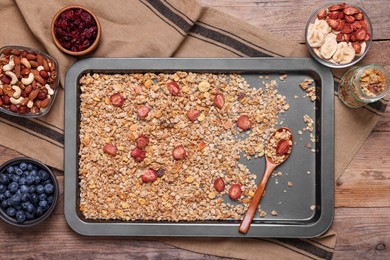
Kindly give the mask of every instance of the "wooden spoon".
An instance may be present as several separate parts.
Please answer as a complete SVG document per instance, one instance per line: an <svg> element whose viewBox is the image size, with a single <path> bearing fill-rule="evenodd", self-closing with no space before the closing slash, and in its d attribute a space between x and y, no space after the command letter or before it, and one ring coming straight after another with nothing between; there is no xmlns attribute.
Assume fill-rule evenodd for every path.
<svg viewBox="0 0 390 260"><path fill-rule="evenodd" d="M266 163L266 167L263 176L259 185L258 186L250 205L243 219L239 228L239 232L246 234L248 231L252 222L252 220L257 209L257 207L260 201L264 191L269 178L274 169L285 161L286 161L289 156L291 152L289 153L285 153L285 158L280 163L275 163L271 158L266 155L265 157ZM293 143L292 131L288 128L278 128L269 139L267 144L266 151L269 145L270 141L274 135L278 132L282 132L284 130L291 132L290 139Z"/></svg>

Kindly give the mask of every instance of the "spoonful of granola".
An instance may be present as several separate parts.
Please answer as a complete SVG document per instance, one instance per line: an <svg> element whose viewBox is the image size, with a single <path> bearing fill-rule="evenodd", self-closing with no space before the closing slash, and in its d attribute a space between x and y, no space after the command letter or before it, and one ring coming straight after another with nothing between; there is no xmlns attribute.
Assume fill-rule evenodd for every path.
<svg viewBox="0 0 390 260"><path fill-rule="evenodd" d="M266 167L265 168L264 174L258 186L253 198L243 219L239 228L239 232L245 234L248 232L258 205L264 192L266 185L271 174L275 169L278 166L288 159L289 155L291 154L293 141L292 131L288 128L279 128L272 134L268 141L265 152Z"/></svg>

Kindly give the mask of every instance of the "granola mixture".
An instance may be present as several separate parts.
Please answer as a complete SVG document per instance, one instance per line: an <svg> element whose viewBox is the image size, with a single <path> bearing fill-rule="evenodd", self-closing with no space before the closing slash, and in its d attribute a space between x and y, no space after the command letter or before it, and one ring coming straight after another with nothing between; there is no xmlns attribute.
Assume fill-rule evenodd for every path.
<svg viewBox="0 0 390 260"><path fill-rule="evenodd" d="M383 71L376 69L371 68L366 70L362 73L362 74L359 80L360 82L360 86L362 90L366 95L371 97L375 97L383 93L387 87L387 83Z"/></svg>
<svg viewBox="0 0 390 260"><path fill-rule="evenodd" d="M80 80L81 95L80 114L80 143L79 158L80 210L86 218L97 219L189 221L198 220L231 219L240 219L247 209L256 188L255 181L256 176L250 172L246 166L238 162L241 154L248 158L264 156L264 142L275 129L278 115L289 108L284 96L278 94L276 80L271 80L260 88L256 89L249 85L243 76L235 74L222 74L177 72L169 74L86 74ZM241 185L242 193L235 204L226 195L230 187L236 184ZM236 126L238 118L243 115L251 122L250 130L246 131ZM214 179L223 178L225 186L221 193L214 188ZM143 157L138 163L132 156L132 151L137 149L144 151ZM183 156L177 159L172 151L178 147L186 152L179 151ZM153 179L149 182L143 181L145 170ZM142 149L138 148L140 137L143 141Z"/></svg>
<svg viewBox="0 0 390 260"><path fill-rule="evenodd" d="M307 94L303 97L307 97L310 98L311 101L315 101L317 99L315 86L314 85L314 80L312 79L305 79L304 81L299 84L299 85L303 91L304 90Z"/></svg>
<svg viewBox="0 0 390 260"><path fill-rule="evenodd" d="M283 131L277 131L275 134L270 137L265 154L267 157L271 158L273 162L277 164L282 162L288 157L292 150L292 145L293 143L291 139L292 138L292 134L291 132L286 130L286 129L281 130Z"/></svg>

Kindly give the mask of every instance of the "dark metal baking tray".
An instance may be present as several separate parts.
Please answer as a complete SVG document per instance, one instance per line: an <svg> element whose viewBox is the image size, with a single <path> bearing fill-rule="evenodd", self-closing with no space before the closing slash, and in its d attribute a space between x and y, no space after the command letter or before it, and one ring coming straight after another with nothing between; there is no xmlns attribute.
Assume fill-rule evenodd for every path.
<svg viewBox="0 0 390 260"><path fill-rule="evenodd" d="M91 58L76 62L69 70L66 76L65 85L65 210L66 220L72 229L81 234L95 236L180 236L238 237L314 237L324 233L332 224L334 212L334 107L333 78L330 70L311 59L301 58L288 59L284 58L231 58L227 59L173 58L164 59L146 58ZM79 211L78 161L79 140L78 138L80 94L78 83L81 76L88 73L176 72L177 71L228 73L241 73L253 87L260 86L263 79L259 79L259 72L263 75L267 74L278 82L278 91L287 97L287 101L290 105L289 110L280 116L281 125L290 127L294 133L296 144L289 160L276 171L287 172L288 176L270 178L266 190L266 194L261 201L262 209L268 213L264 219L257 214L248 233L244 236L238 232L240 221L234 220L216 221L174 222L86 220ZM318 99L313 103L307 98L302 98L305 93L298 86L304 79L314 79L316 86ZM311 143L308 132L298 136L297 132L305 127L303 120L305 113L315 121L314 132L317 142ZM242 160L253 173L257 174L257 182L261 179L264 169L264 157L250 161ZM279 80L280 73L287 73L288 77L283 81ZM272 209L278 212L277 216L271 216ZM288 188L287 181L291 181L294 185ZM310 149L305 146L308 142L313 145Z"/></svg>

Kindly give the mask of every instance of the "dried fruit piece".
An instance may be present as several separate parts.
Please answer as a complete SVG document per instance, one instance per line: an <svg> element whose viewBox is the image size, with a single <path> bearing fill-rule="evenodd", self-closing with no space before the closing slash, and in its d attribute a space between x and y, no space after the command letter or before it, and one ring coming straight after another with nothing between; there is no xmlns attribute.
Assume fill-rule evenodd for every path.
<svg viewBox="0 0 390 260"><path fill-rule="evenodd" d="M317 14L317 18L321 20L325 19L327 15L327 10L325 9L320 10Z"/></svg>
<svg viewBox="0 0 390 260"><path fill-rule="evenodd" d="M359 21L355 21L352 23L352 27L354 31L356 31L362 27L360 22Z"/></svg>
<svg viewBox="0 0 390 260"><path fill-rule="evenodd" d="M121 107L124 103L124 98L121 94L117 93L110 95L110 100L113 106L117 107Z"/></svg>
<svg viewBox="0 0 390 260"><path fill-rule="evenodd" d="M137 111L138 113L138 117L139 115L140 119L145 119L148 115L151 109L147 106L145 105L140 107L139 107Z"/></svg>
<svg viewBox="0 0 390 260"><path fill-rule="evenodd" d="M219 93L215 95L214 100L214 105L220 109L222 109L222 108L224 105L225 100L224 99L224 95L221 93Z"/></svg>
<svg viewBox="0 0 390 260"><path fill-rule="evenodd" d="M199 111L195 109L191 109L191 110L187 112L187 116L189 120L193 122L197 120L200 115L200 112Z"/></svg>
<svg viewBox="0 0 390 260"><path fill-rule="evenodd" d="M173 96L177 96L179 94L180 90L180 89L179 85L175 82L169 82L167 85L167 87L169 91Z"/></svg>
<svg viewBox="0 0 390 260"><path fill-rule="evenodd" d="M344 15L345 16L343 12L338 12L338 17L337 18L341 20L342 19L344 19Z"/></svg>
<svg viewBox="0 0 390 260"><path fill-rule="evenodd" d="M344 36L343 38L344 34L340 32L338 35L337 33L336 40L338 42L344 41Z"/></svg>
<svg viewBox="0 0 390 260"><path fill-rule="evenodd" d="M146 155L146 152L143 150L139 148L135 148L131 153L132 158L137 162L139 162L143 161Z"/></svg>
<svg viewBox="0 0 390 260"><path fill-rule="evenodd" d="M340 31L344 28L345 24L345 21L344 20L340 20L339 23L339 25L333 30Z"/></svg>
<svg viewBox="0 0 390 260"><path fill-rule="evenodd" d="M368 32L367 31L366 36L364 41L368 41L370 38L370 33Z"/></svg>
<svg viewBox="0 0 390 260"><path fill-rule="evenodd" d="M238 200L236 199L240 198L242 192L241 189L241 185L239 184L235 184L231 185L231 186L229 190L229 197L233 200Z"/></svg>
<svg viewBox="0 0 390 260"><path fill-rule="evenodd" d="M145 135L140 135L136 140L136 145L138 148L142 148L146 147L149 143L149 138Z"/></svg>
<svg viewBox="0 0 390 260"><path fill-rule="evenodd" d="M328 15L329 18L332 19L338 19L339 12L337 11L332 11L334 12L330 12Z"/></svg>
<svg viewBox="0 0 390 260"><path fill-rule="evenodd" d="M346 23L341 31L342 33L347 34L351 33L353 32L353 28L352 25L347 23L347 25Z"/></svg>
<svg viewBox="0 0 390 260"><path fill-rule="evenodd" d="M185 158L186 156L186 151L183 145L181 145L174 147L174 149L172 151L172 155L175 160L180 160Z"/></svg>
<svg viewBox="0 0 390 260"><path fill-rule="evenodd" d="M279 156L286 154L289 150L291 146L289 143L289 140L283 139L279 141L276 147L276 155Z"/></svg>
<svg viewBox="0 0 390 260"><path fill-rule="evenodd" d="M144 183L152 182L156 180L158 176L155 170L151 169L146 169L148 170L145 170L142 176L141 177L141 178Z"/></svg>
<svg viewBox="0 0 390 260"><path fill-rule="evenodd" d="M107 143L109 144L104 145L103 150L103 152L111 156L115 157L117 154L117 149L115 145L111 143Z"/></svg>
<svg viewBox="0 0 390 260"><path fill-rule="evenodd" d="M345 5L345 3L341 3L343 4L336 4L329 7L328 9L330 12L335 11L343 10L343 9Z"/></svg>
<svg viewBox="0 0 390 260"><path fill-rule="evenodd" d="M215 178L214 185L215 190L219 191L217 192L222 192L224 190L225 186L224 180L220 177L216 179Z"/></svg>
<svg viewBox="0 0 390 260"><path fill-rule="evenodd" d="M336 29L339 25L341 23L337 20L328 18L327 20L326 18L326 21L328 24L332 29Z"/></svg>
<svg viewBox="0 0 390 260"><path fill-rule="evenodd" d="M356 20L360 20L359 21L364 19L364 14L361 12L360 12L356 14L355 13L354 17Z"/></svg>
<svg viewBox="0 0 390 260"><path fill-rule="evenodd" d="M238 118L237 122L237 126L241 129L245 131L245 130L249 130L252 126L252 124L247 115L242 115Z"/></svg>
<svg viewBox="0 0 390 260"><path fill-rule="evenodd" d="M352 6L345 6L345 8L343 10L344 14L347 15L352 15L360 13L358 12L360 11L356 8Z"/></svg>
<svg viewBox="0 0 390 260"><path fill-rule="evenodd" d="M358 54L360 53L362 48L361 49L361 44L358 42L354 42L352 45L352 46L355 50L355 53Z"/></svg>
<svg viewBox="0 0 390 260"><path fill-rule="evenodd" d="M353 23L355 20L354 16L350 16L349 15L345 16L345 21L348 23Z"/></svg>
<svg viewBox="0 0 390 260"><path fill-rule="evenodd" d="M357 30L355 34L357 40L360 41L365 41L367 35L367 31L363 28L362 28L358 30Z"/></svg>

